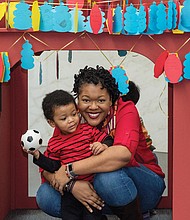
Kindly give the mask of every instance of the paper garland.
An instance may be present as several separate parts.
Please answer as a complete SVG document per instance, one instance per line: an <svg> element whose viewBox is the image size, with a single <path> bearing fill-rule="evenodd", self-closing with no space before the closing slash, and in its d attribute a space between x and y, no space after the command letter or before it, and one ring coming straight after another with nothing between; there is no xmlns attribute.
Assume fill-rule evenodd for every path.
<svg viewBox="0 0 190 220"><path fill-rule="evenodd" d="M10 64L8 56L8 53L6 52L0 52L0 80L1 84L3 82L8 82L10 79Z"/></svg>
<svg viewBox="0 0 190 220"><path fill-rule="evenodd" d="M7 5L6 1L0 4L0 20L5 16L10 27L11 28L15 28L19 30L26 30L31 28L35 31L41 31L46 32L50 31L63 32L71 32L78 33L76 32L86 31L90 33L99 34L106 30L111 34L123 34L127 35L148 34L161 34L165 31L172 30L173 33L183 33L183 31L190 32L190 0L185 0L182 6L177 0L169 0L166 4L161 1L158 5L155 1L149 7L145 4L140 3L136 8L131 2L130 6L123 1L123 7L118 5L114 8L112 3L108 7L108 12L105 19L105 14L100 7L102 5L94 4L91 8L91 1L88 1L88 5L84 5L84 0L77 1L75 0L67 0L66 5L64 5L61 1L59 6L54 6L45 1L43 5L39 6L37 0L35 0L31 6L23 1L19 2L10 2L8 6L8 11L6 11ZM90 14L86 13L87 17L82 16L85 9L89 10ZM104 29L105 25L105 20L107 25L107 29ZM71 16L68 16L70 12ZM176 28L178 28L178 32Z"/></svg>

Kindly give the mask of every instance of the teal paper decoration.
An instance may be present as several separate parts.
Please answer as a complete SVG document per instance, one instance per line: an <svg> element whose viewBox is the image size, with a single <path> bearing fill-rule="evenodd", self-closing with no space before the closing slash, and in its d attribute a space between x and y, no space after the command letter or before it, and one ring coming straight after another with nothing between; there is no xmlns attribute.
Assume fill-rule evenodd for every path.
<svg viewBox="0 0 190 220"><path fill-rule="evenodd" d="M39 30L42 31L46 32L54 30L53 29L53 17L52 6L50 5L46 2L44 2L44 5L40 6L40 25Z"/></svg>
<svg viewBox="0 0 190 220"><path fill-rule="evenodd" d="M145 7L141 4L139 9L138 20L139 30L138 31L139 33L143 33L145 31L146 27L146 14Z"/></svg>
<svg viewBox="0 0 190 220"><path fill-rule="evenodd" d="M27 4L23 2L21 2L16 5L16 9L13 13L15 17L14 17L13 21L14 23L14 27L19 30L26 30L31 28L32 26L31 11L29 10L30 6Z"/></svg>
<svg viewBox="0 0 190 220"><path fill-rule="evenodd" d="M4 66L4 77L3 82L8 82L10 79L10 64L9 60L8 55L7 53L3 52L3 56Z"/></svg>
<svg viewBox="0 0 190 220"><path fill-rule="evenodd" d="M32 45L30 44L28 40L26 40L24 44L22 46L23 50L22 48L21 55L21 67L24 69L32 69L34 66L34 57L33 59L34 51L32 49Z"/></svg>
<svg viewBox="0 0 190 220"><path fill-rule="evenodd" d="M78 27L77 32L83 32L85 29L85 21L84 23L85 17L83 15L83 11L79 10L78 11ZM71 16L70 21L71 19L71 28L69 32L75 33L75 30L74 25L75 19L76 7L75 7L71 10L69 11L71 12L69 12Z"/></svg>
<svg viewBox="0 0 190 220"><path fill-rule="evenodd" d="M168 30L171 30L176 28L177 26L177 16L178 14L176 4L172 1L174 0L169 0L168 5L168 9L167 22L167 26Z"/></svg>
<svg viewBox="0 0 190 220"><path fill-rule="evenodd" d="M115 34L121 33L121 32L123 28L123 19L122 10L120 6L118 4L114 11L113 22L113 33L117 33Z"/></svg>
<svg viewBox="0 0 190 220"><path fill-rule="evenodd" d="M118 88L122 96L123 95L124 95L128 93L129 92L128 75L127 77L125 70L120 66L118 66L113 68L112 67L111 72L112 76L115 78L117 85L118 83Z"/></svg>
<svg viewBox="0 0 190 220"><path fill-rule="evenodd" d="M72 26L71 19L70 21L71 16L69 12L69 8L62 3L61 2L60 6L56 6L55 9L53 23L53 30L59 32L69 32L71 29L71 24Z"/></svg>
<svg viewBox="0 0 190 220"><path fill-rule="evenodd" d="M166 7L163 3L162 1L160 4L158 4L156 15L157 15L157 28L163 32L164 31L167 29L166 11Z"/></svg>
<svg viewBox="0 0 190 220"><path fill-rule="evenodd" d="M150 6L149 16L149 20L148 29L146 33L149 34L156 34L161 33L157 27L157 15L158 5L157 7L156 2L153 2Z"/></svg>
<svg viewBox="0 0 190 220"><path fill-rule="evenodd" d="M181 25L185 28L189 29L190 31L190 18L189 20L190 12L190 0L185 0L183 3L184 6L181 10Z"/></svg>
<svg viewBox="0 0 190 220"><path fill-rule="evenodd" d="M183 63L184 69L183 68L184 75L183 75L185 79L186 79L190 80L190 51L189 53L185 55L185 59Z"/></svg>
<svg viewBox="0 0 190 220"><path fill-rule="evenodd" d="M42 70L42 63L40 62L39 76L39 83L41 86L43 77Z"/></svg>
<svg viewBox="0 0 190 220"><path fill-rule="evenodd" d="M126 8L126 12L124 14L124 19L125 17L124 24L124 29L129 35L132 34L137 34L138 30L138 20L137 11L135 7L134 7L132 3L131 2L130 6L127 6Z"/></svg>

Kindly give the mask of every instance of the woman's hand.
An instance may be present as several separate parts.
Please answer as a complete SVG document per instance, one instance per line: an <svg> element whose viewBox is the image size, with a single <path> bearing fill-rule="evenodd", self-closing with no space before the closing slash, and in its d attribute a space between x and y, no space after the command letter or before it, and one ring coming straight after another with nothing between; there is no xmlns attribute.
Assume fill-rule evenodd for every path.
<svg viewBox="0 0 190 220"><path fill-rule="evenodd" d="M92 208L89 206L92 206L100 210L101 210L104 205L104 201L99 197L93 187L89 182L81 180L77 180L79 181L76 181L73 187L72 192L73 196L85 206L88 210L88 211L93 212Z"/></svg>
<svg viewBox="0 0 190 220"><path fill-rule="evenodd" d="M65 172L65 167L66 166L62 165L59 170L55 172L53 181L51 181L51 185L58 191L63 195L64 193L63 191L65 186L69 181L70 180L67 176Z"/></svg>

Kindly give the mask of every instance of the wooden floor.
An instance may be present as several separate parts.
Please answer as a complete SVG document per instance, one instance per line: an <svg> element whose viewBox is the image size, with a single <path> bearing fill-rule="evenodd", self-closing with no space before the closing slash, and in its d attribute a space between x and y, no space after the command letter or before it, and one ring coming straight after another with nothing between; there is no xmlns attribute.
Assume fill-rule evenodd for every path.
<svg viewBox="0 0 190 220"><path fill-rule="evenodd" d="M16 210L9 213L9 215L3 220L13 220L11 219L18 220L57 220L60 218L55 218L48 215L47 215L40 210ZM151 216L150 219L151 220L172 220L172 211L168 209L160 209L156 210L156 212L157 214ZM110 216L109 214L108 219L109 220L117 220L119 219L115 216Z"/></svg>

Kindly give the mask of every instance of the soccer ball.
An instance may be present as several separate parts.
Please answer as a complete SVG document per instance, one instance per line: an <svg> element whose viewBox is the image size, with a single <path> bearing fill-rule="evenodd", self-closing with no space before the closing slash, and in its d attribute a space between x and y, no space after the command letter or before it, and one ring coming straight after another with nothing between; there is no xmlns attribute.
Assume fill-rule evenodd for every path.
<svg viewBox="0 0 190 220"><path fill-rule="evenodd" d="M26 133L24 133L21 137L21 145L24 149L32 151L36 150L40 148L42 144L42 140L40 132L38 130L30 129L31 130L27 130Z"/></svg>

